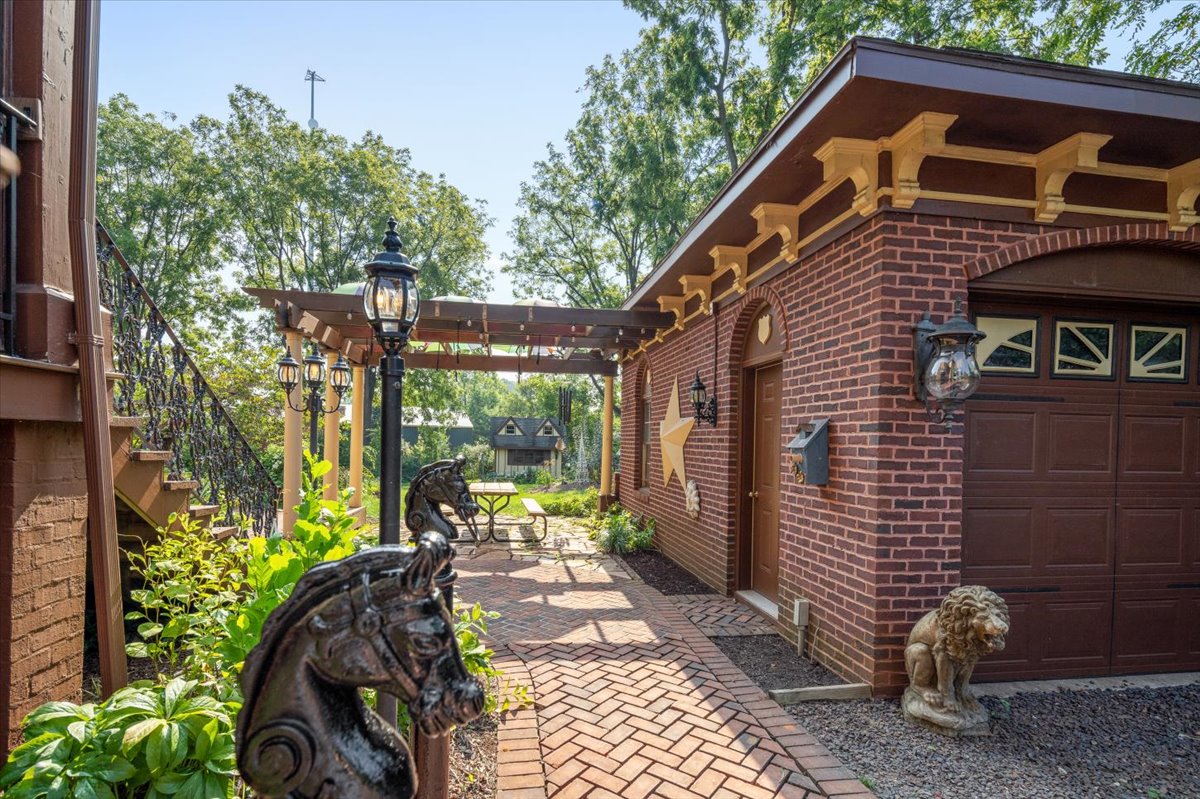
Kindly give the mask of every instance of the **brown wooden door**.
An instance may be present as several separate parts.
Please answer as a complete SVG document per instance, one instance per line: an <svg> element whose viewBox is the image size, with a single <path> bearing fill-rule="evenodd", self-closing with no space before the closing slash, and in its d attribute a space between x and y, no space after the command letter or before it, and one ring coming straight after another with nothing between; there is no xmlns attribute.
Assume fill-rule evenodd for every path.
<svg viewBox="0 0 1200 799"><path fill-rule="evenodd" d="M781 385L782 369L780 363L754 370L754 416L749 500L751 509L750 518L750 588L773 601L778 599L780 460L781 452Z"/></svg>
<svg viewBox="0 0 1200 799"><path fill-rule="evenodd" d="M993 361L1009 365L1009 373L986 370L979 391L967 406L964 463L963 582L984 584L998 591L1009 604L1013 627L1005 650L981 662L978 673L983 678L1063 677L1193 668L1200 664L1200 397L1196 374L1199 327L1195 318L1170 309L974 302L977 324L1009 337L1012 347ZM1148 327L1152 338L1165 330L1184 330L1186 374L1176 381L1139 374L1131 340ZM1090 353L1065 326L1085 324L1107 343ZM1037 353L1032 372L1020 373L1020 351ZM1026 335L1012 319L1037 323Z"/></svg>

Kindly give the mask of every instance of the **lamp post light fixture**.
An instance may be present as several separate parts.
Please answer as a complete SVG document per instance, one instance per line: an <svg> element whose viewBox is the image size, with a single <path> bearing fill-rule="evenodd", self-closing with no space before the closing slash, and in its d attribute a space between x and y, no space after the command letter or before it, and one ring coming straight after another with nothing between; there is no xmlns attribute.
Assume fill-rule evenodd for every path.
<svg viewBox="0 0 1200 799"><path fill-rule="evenodd" d="M419 317L420 300L416 280L418 271L401 251L402 243L396 229L396 220L390 217L383 243L385 249L364 266L368 277L363 292L364 310L374 334L383 351L379 366L379 382L381 386L380 498L379 515L380 544L385 545L400 545L401 539L402 431L404 361L401 354ZM392 725L396 720L396 702L394 697L381 693L378 699L378 709L382 717ZM446 596L447 606L452 610L452 596Z"/></svg>
<svg viewBox="0 0 1200 799"><path fill-rule="evenodd" d="M703 422L715 427L717 423L717 397L708 397L706 388L697 370L695 378L690 388L690 397L694 410L694 417L697 422Z"/></svg>
<svg viewBox="0 0 1200 799"><path fill-rule="evenodd" d="M342 398L351 381L351 369L340 352L337 362L329 369L329 380L337 398L331 407L327 407L322 392L326 377L326 363L314 344L309 355L304 358L302 366L287 350L277 363L277 380L286 392L289 407L298 412L310 414L309 451L314 455L317 451L317 416L335 412L340 408ZM292 403L291 393L303 379L305 393L299 406Z"/></svg>
<svg viewBox="0 0 1200 799"><path fill-rule="evenodd" d="M934 325L927 311L913 328L914 342L914 396L924 403L930 418L950 428L954 415L977 389L981 378L981 373L976 356L976 346L986 335L974 326L963 313L960 301L956 301L953 315L941 325Z"/></svg>

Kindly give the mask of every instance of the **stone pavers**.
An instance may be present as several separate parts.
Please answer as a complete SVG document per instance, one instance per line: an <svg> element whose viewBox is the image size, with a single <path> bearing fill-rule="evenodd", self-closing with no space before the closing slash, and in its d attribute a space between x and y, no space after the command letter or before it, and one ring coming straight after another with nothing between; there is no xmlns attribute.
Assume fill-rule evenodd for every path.
<svg viewBox="0 0 1200 799"><path fill-rule="evenodd" d="M719 637L765 635L777 634L774 626L755 611L729 597L711 594L671 595L670 600L692 624L708 637Z"/></svg>
<svg viewBox="0 0 1200 799"><path fill-rule="evenodd" d="M479 600L503 615L488 626L500 669L529 688L536 706L504 714L498 735L498 799L580 799L667 797L730 799L829 797L865 799L873 794L724 656L672 601L626 573L619 563L576 540L567 541L567 556L550 551L550 538L540 547L486 545L472 550L459 548L459 592L465 601Z"/></svg>

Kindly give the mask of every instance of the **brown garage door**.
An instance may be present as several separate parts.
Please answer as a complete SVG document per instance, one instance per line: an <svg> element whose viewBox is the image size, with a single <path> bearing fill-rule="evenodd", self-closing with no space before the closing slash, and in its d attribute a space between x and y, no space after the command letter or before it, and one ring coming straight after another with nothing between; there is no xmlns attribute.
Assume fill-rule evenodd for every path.
<svg viewBox="0 0 1200 799"><path fill-rule="evenodd" d="M963 582L987 584L1008 601L1014 625L1005 651L980 663L979 675L996 678L1057 677L1191 669L1200 667L1200 388L1197 384L1197 316L1153 308L987 303L973 302L976 323L989 334L980 351L985 375L978 393L967 405L963 527Z"/></svg>

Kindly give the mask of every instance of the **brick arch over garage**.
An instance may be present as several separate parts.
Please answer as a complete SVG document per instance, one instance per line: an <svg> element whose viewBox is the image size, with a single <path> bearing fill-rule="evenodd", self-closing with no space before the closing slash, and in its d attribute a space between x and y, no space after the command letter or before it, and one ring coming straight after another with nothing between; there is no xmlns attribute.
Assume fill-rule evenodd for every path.
<svg viewBox="0 0 1200 799"><path fill-rule="evenodd" d="M1088 228L1058 230L1018 242L967 262L964 266L967 280L976 280L1017 263L1041 256L1078 249L1133 245L1169 250L1200 253L1200 225L1193 226L1184 232L1172 232L1165 223L1138 223L1133 224Z"/></svg>

